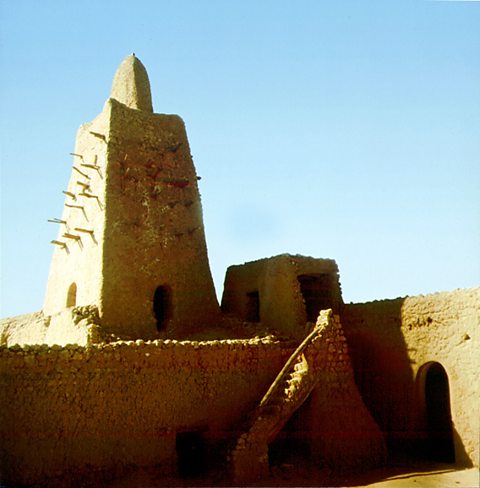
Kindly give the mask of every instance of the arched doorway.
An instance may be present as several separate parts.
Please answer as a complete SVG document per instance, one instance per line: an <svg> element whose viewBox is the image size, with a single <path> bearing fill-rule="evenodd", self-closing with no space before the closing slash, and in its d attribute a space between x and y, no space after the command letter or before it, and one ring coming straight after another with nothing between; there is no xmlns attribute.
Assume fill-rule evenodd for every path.
<svg viewBox="0 0 480 488"><path fill-rule="evenodd" d="M450 463L455 463L455 456L452 421L451 417L449 383L448 376L445 370L441 364L436 362L431 362L426 364L420 369L419 374L421 393L425 439L424 450L425 457L432 461Z"/></svg>
<svg viewBox="0 0 480 488"><path fill-rule="evenodd" d="M77 292L77 288L76 283L72 283L69 288L67 293L66 306L67 308L72 307L74 307L76 304Z"/></svg>

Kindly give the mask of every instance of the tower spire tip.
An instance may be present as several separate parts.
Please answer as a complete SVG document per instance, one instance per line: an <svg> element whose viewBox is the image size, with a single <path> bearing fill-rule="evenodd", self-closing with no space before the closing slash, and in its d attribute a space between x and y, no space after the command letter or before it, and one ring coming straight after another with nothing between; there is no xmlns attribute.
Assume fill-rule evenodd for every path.
<svg viewBox="0 0 480 488"><path fill-rule="evenodd" d="M144 66L134 53L124 59L117 70L112 84L111 97L132 108L146 111L153 112L150 85L148 75Z"/></svg>

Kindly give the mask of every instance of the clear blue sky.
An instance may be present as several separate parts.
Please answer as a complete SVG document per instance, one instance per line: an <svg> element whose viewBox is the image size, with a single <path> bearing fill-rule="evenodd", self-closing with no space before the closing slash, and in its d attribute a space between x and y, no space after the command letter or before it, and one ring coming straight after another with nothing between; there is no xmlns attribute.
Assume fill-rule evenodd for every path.
<svg viewBox="0 0 480 488"><path fill-rule="evenodd" d="M96 117L108 97L114 72L124 57L134 51L149 71L155 112L178 113L185 121L200 182L210 260L218 295L228 265L286 252L337 259L345 301L351 302L478 286L480 271L480 2L442 1L201 0L103 1L0 0L1 204L1 316L8 316L41 309L56 229L47 219L60 216L77 126Z"/></svg>

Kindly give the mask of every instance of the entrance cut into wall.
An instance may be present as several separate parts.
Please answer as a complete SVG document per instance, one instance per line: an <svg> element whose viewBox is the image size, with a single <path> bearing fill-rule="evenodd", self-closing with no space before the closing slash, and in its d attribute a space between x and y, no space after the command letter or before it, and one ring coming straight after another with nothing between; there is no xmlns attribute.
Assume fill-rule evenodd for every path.
<svg viewBox="0 0 480 488"><path fill-rule="evenodd" d="M153 301L153 311L155 318L157 322L157 330L161 331L165 326L166 321L171 318L171 292L169 287L165 286L158 286L155 291Z"/></svg>
<svg viewBox="0 0 480 488"><path fill-rule="evenodd" d="M272 442L268 445L269 457L269 466L279 466L283 464L296 464L308 461L311 456L311 437L312 407L312 394L305 401L292 415Z"/></svg>
<svg viewBox="0 0 480 488"><path fill-rule="evenodd" d="M181 432L177 433L176 438L177 469L179 477L186 478L190 478L204 474L206 471L206 451L205 440L200 432L196 431L192 431L188 432Z"/></svg>
<svg viewBox="0 0 480 488"><path fill-rule="evenodd" d="M419 372L419 377L421 392L421 399L423 402L422 409L424 413L424 426L426 439L425 446L425 456L430 460L438 462L451 463L455 463L455 454L451 414L449 384L448 376L445 370L441 364L436 362L431 362L423 365Z"/></svg>
<svg viewBox="0 0 480 488"><path fill-rule="evenodd" d="M299 275L297 278L300 284L300 288L305 304L305 308L308 322L316 322L320 310L332 308L332 300L331 279L329 274L314 274L310 275Z"/></svg>

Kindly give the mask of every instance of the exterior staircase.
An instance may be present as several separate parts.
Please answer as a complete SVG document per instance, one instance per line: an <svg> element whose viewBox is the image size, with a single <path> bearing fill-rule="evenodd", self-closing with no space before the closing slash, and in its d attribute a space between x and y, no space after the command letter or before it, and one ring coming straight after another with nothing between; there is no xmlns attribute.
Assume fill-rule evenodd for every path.
<svg viewBox="0 0 480 488"><path fill-rule="evenodd" d="M230 466L232 479L235 484L244 484L255 480L264 479L269 476L268 444L273 441L285 424L296 410L304 403L317 383L319 378L321 369L325 362L325 343L322 339L322 333L332 312L328 310L322 312L314 328L290 357L253 413L246 422L244 432L237 440L229 455Z"/></svg>

